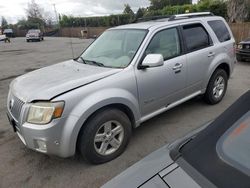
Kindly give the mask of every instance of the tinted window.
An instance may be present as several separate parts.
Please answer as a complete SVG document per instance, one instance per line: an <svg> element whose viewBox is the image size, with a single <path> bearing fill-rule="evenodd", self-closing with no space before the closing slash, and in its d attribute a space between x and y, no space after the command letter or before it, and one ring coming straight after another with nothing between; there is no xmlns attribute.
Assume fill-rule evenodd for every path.
<svg viewBox="0 0 250 188"><path fill-rule="evenodd" d="M209 36L205 29L204 28L201 24L196 24L194 25L189 25L183 26L183 33L186 43L187 49L189 52L192 51L198 50L204 48L205 48L211 45L211 41Z"/></svg>
<svg viewBox="0 0 250 188"><path fill-rule="evenodd" d="M162 54L165 60L168 59L175 57L179 55L180 55L180 45L179 41L178 32L176 28L173 28L165 30L159 32L154 36L146 50L146 54Z"/></svg>
<svg viewBox="0 0 250 188"><path fill-rule="evenodd" d="M216 21L208 21L208 23L211 27L215 33L219 41L222 42L230 40L231 38L230 34L226 26L223 21L219 20L214 20Z"/></svg>

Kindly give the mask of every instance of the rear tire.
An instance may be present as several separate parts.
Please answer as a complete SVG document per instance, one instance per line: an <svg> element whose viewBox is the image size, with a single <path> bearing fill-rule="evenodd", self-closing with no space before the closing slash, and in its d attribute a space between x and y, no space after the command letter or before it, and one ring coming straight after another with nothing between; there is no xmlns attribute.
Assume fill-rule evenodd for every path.
<svg viewBox="0 0 250 188"><path fill-rule="evenodd" d="M108 108L100 111L92 116L84 126L80 133L78 141L78 149L83 157L85 159L91 163L96 164L104 163L112 160L120 155L125 149L129 141L132 131L131 127L131 123L129 119L125 113L117 109Z"/></svg>
<svg viewBox="0 0 250 188"><path fill-rule="evenodd" d="M209 104L213 104L212 105L219 103L223 98L225 94L227 89L228 77L227 73L222 69L218 69L217 68L211 77L207 87L206 92L204 96L205 101Z"/></svg>

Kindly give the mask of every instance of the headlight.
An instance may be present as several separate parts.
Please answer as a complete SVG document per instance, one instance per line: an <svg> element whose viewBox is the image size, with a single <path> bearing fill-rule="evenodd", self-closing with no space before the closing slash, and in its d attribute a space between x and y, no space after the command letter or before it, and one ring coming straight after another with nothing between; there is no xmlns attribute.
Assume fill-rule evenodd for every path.
<svg viewBox="0 0 250 188"><path fill-rule="evenodd" d="M240 43L238 46L238 49L242 49L243 47Z"/></svg>
<svg viewBox="0 0 250 188"><path fill-rule="evenodd" d="M28 123L37 124L48 124L53 119L61 117L64 107L64 102L60 101L61 102L38 102L31 105L29 111L28 115L27 120Z"/></svg>

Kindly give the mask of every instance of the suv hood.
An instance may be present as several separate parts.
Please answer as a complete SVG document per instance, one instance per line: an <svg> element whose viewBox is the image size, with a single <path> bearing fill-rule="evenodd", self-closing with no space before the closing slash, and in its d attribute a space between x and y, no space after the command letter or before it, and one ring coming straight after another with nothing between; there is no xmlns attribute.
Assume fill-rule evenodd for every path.
<svg viewBox="0 0 250 188"><path fill-rule="evenodd" d="M12 81L10 88L12 93L25 102L30 102L34 100L49 100L54 97L60 94L93 82L117 73L121 71L121 69L115 69L83 64L71 60L65 62L46 67L26 74L19 77Z"/></svg>
<svg viewBox="0 0 250 188"><path fill-rule="evenodd" d="M240 44L250 44L250 38L248 38L240 42Z"/></svg>

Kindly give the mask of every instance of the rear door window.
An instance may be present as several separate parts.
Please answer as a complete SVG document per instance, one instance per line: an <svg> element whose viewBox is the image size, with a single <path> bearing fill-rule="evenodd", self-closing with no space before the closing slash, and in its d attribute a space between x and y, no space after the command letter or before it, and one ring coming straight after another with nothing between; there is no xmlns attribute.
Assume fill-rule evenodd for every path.
<svg viewBox="0 0 250 188"><path fill-rule="evenodd" d="M187 51L190 52L202 49L208 47L212 45L212 43L211 39L209 35L205 29L201 24L193 24L191 25L184 25L183 28L183 34L186 44Z"/></svg>
<svg viewBox="0 0 250 188"><path fill-rule="evenodd" d="M220 42L224 42L230 40L231 38L231 36L225 24L222 20L215 20L211 21L208 21L208 23L216 35L218 39Z"/></svg>

